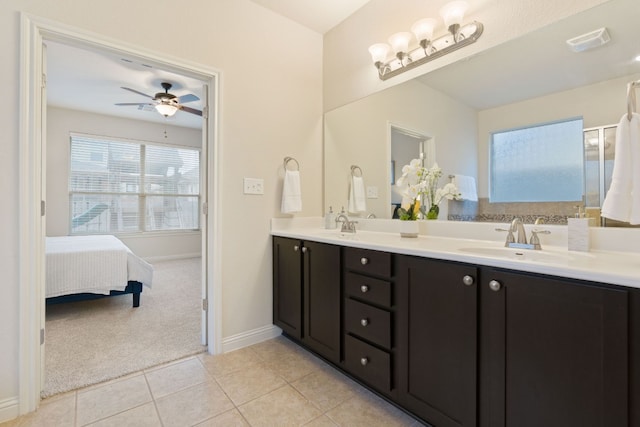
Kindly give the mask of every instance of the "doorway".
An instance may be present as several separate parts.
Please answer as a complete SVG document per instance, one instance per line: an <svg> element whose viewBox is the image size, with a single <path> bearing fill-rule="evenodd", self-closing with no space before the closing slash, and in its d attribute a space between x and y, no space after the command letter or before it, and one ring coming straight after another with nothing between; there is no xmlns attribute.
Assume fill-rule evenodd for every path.
<svg viewBox="0 0 640 427"><path fill-rule="evenodd" d="M21 86L20 158L21 162L20 237L23 244L20 250L20 397L20 414L37 409L43 379L45 306L44 301L44 240L46 224L46 129L46 67L45 42L50 41L122 55L128 58L136 58L145 63L198 79L206 83L203 90L204 108L202 126L202 158L204 173L203 181L206 186L202 193L201 206L203 310L202 314L203 336L209 353L219 352L221 339L221 307L219 283L220 277L216 219L220 160L218 154L217 131L219 72L164 55L148 52L47 21L43 21L25 14L22 18L21 73L24 77Z"/></svg>

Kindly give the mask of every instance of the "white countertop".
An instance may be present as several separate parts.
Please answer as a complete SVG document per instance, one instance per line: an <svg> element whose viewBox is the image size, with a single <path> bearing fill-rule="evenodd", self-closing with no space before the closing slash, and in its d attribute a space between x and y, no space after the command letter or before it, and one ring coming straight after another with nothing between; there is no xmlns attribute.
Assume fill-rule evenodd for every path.
<svg viewBox="0 0 640 427"><path fill-rule="evenodd" d="M566 226L537 226L536 228L550 229L553 234L541 236L542 250L519 250L504 247L504 234L495 231L496 226L504 228L505 224L469 223L458 223L451 221L421 221L421 234L416 238L401 238L397 229L399 220L369 220L357 219L359 228L355 234L341 233L339 229L329 230L322 228L323 219L315 218L273 219L271 223L271 235L367 249L489 266L618 285L640 288L640 253L629 250L622 240L620 247L627 250L610 250L616 244L610 239L621 239L626 233L616 231L603 237L600 230L592 230L592 250L588 252L567 251L566 242ZM629 241L628 230L624 240ZM461 234L474 238L464 238ZM527 226L528 235L531 226ZM633 245L640 244L634 240Z"/></svg>

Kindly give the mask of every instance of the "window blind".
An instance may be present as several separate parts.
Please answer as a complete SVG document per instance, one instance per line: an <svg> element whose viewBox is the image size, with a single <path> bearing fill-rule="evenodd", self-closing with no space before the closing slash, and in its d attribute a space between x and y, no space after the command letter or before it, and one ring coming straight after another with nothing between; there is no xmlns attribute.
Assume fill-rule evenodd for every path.
<svg viewBox="0 0 640 427"><path fill-rule="evenodd" d="M72 135L70 155L70 217L72 234L115 233L169 230L188 230L199 229L200 150L164 146L81 135Z"/></svg>

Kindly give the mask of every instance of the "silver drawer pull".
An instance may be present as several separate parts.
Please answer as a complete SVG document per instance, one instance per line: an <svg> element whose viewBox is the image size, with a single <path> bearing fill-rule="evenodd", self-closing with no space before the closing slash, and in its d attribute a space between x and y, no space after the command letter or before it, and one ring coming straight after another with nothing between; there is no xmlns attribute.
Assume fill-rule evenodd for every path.
<svg viewBox="0 0 640 427"><path fill-rule="evenodd" d="M362 257L360 261L362 265L367 265L369 262L368 258Z"/></svg>
<svg viewBox="0 0 640 427"><path fill-rule="evenodd" d="M294 245L293 250L297 252L299 250L299 246L298 245Z"/></svg>
<svg viewBox="0 0 640 427"><path fill-rule="evenodd" d="M360 362L362 366L366 366L369 362L368 358L366 357L362 357L360 360Z"/></svg>
<svg viewBox="0 0 640 427"><path fill-rule="evenodd" d="M363 327L366 327L369 323L368 319L364 318L360 320L360 322Z"/></svg>
<svg viewBox="0 0 640 427"><path fill-rule="evenodd" d="M368 292L369 290L369 286L367 285L362 285L360 288L361 292L364 293Z"/></svg>
<svg viewBox="0 0 640 427"><path fill-rule="evenodd" d="M465 275L463 278L463 281L464 285L469 286L473 285L474 281L473 277L469 275Z"/></svg>
<svg viewBox="0 0 640 427"><path fill-rule="evenodd" d="M302 247L301 249L302 253L306 253L308 248L306 247Z"/></svg>
<svg viewBox="0 0 640 427"><path fill-rule="evenodd" d="M492 291L499 291L501 288L501 284L500 282L495 280L491 280L489 283L489 286Z"/></svg>

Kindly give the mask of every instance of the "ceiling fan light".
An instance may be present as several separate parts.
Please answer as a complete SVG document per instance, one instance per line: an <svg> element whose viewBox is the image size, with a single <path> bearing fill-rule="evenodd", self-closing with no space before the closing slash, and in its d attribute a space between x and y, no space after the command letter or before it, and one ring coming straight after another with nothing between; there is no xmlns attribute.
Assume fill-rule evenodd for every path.
<svg viewBox="0 0 640 427"><path fill-rule="evenodd" d="M177 111L178 109L176 106L162 103L160 104L155 105L155 109L161 114L166 117L170 117L174 115Z"/></svg>

